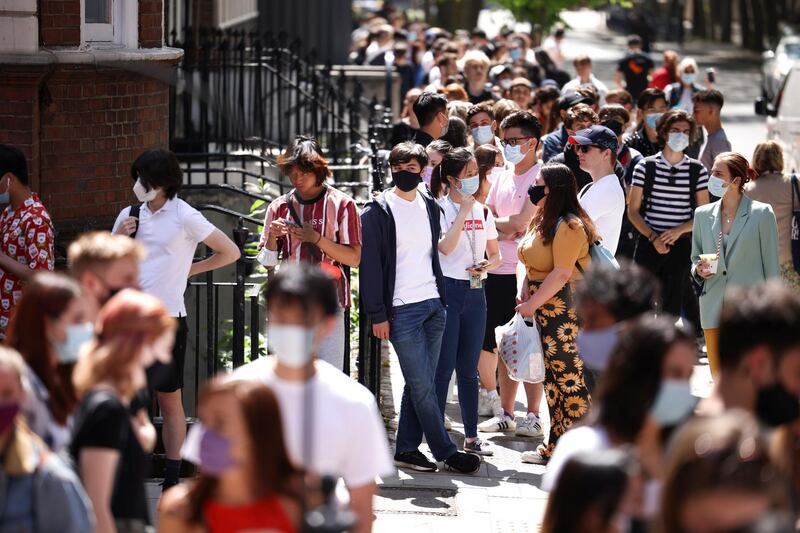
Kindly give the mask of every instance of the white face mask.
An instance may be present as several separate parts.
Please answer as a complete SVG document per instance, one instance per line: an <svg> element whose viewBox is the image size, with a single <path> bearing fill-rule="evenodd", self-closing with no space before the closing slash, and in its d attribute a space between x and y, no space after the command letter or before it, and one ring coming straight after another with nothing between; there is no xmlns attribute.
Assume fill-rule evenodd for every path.
<svg viewBox="0 0 800 533"><path fill-rule="evenodd" d="M148 191L145 186L141 182L137 177L137 180L133 187L133 191L136 196L138 201L143 203L151 201L155 199L158 193L158 189L152 189Z"/></svg>
<svg viewBox="0 0 800 533"><path fill-rule="evenodd" d="M472 135L474 140L476 144L481 145L489 143L493 140L494 136L492 129L490 124L485 126L480 126L472 129Z"/></svg>
<svg viewBox="0 0 800 533"><path fill-rule="evenodd" d="M503 79L499 81L499 84L502 89L507 90L511 87L513 80L511 79Z"/></svg>
<svg viewBox="0 0 800 533"><path fill-rule="evenodd" d="M672 150L676 152L681 152L685 150L689 145L689 136L684 133L673 132L669 134L668 141L667 143Z"/></svg>
<svg viewBox="0 0 800 533"><path fill-rule="evenodd" d="M314 336L314 330L301 326L293 325L271 324L268 329L268 343L271 350L277 357L279 362L288 367L297 369L301 368L311 361Z"/></svg>

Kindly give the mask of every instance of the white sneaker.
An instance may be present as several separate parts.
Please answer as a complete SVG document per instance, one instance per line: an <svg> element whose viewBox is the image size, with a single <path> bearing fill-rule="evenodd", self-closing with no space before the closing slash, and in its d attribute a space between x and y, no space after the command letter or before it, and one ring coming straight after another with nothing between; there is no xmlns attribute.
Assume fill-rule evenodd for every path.
<svg viewBox="0 0 800 533"><path fill-rule="evenodd" d="M444 427L446 431L451 431L452 429L452 420L448 415L444 415Z"/></svg>
<svg viewBox="0 0 800 533"><path fill-rule="evenodd" d="M517 426L514 418L502 413L478 425L478 430L482 432L492 433L497 432L510 432L515 430Z"/></svg>
<svg viewBox="0 0 800 533"><path fill-rule="evenodd" d="M545 449L541 444L535 451L524 451L521 455L521 459L523 463L542 465L548 465L549 459L544 457L541 452Z"/></svg>
<svg viewBox="0 0 800 533"><path fill-rule="evenodd" d="M515 434L518 436L522 436L536 438L543 438L544 436L543 431L539 417L534 414L529 412L526 417L522 419L517 426Z"/></svg>
<svg viewBox="0 0 800 533"><path fill-rule="evenodd" d="M488 391L484 389L479 389L478 408L478 417L490 417L494 415L494 411L492 411L492 406Z"/></svg>

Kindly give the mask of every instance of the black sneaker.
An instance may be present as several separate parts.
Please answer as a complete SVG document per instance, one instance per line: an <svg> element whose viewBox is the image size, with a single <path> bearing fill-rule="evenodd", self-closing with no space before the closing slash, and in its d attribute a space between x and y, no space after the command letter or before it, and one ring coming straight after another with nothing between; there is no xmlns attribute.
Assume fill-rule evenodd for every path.
<svg viewBox="0 0 800 533"><path fill-rule="evenodd" d="M394 462L397 467L410 469L422 472L436 472L438 468L436 464L428 460L426 456L418 450L411 452L397 452L394 457Z"/></svg>
<svg viewBox="0 0 800 533"><path fill-rule="evenodd" d="M444 461L445 467L446 470L466 474L471 474L477 472L481 464L481 460L479 456L469 453L457 452Z"/></svg>

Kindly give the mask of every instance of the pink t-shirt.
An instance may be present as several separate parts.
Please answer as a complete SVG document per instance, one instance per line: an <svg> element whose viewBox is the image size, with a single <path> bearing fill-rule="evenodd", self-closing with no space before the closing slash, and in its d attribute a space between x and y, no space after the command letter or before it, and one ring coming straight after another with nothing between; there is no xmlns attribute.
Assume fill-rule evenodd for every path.
<svg viewBox="0 0 800 533"><path fill-rule="evenodd" d="M520 213L528 196L528 188L535 181L541 166L537 164L521 175L515 175L513 170L498 173L498 169L494 169L495 180L489 192L486 203L497 217L506 217ZM501 266L490 272L494 274L516 274L517 261L517 240L500 240L499 245L502 257Z"/></svg>

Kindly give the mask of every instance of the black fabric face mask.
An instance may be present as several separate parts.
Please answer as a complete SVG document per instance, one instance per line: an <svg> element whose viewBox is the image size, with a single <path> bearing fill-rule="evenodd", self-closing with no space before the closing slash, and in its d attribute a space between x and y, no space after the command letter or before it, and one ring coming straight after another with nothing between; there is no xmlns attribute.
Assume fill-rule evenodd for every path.
<svg viewBox="0 0 800 533"><path fill-rule="evenodd" d="M772 427L780 426L794 421L800 418L800 400L789 392L779 381L774 384L758 390L756 405L756 413L758 418L766 424Z"/></svg>
<svg viewBox="0 0 800 533"><path fill-rule="evenodd" d="M538 185L536 186L530 186L528 190L529 197L531 201L534 205L538 205L539 202L546 196L545 191L545 185Z"/></svg>
<svg viewBox="0 0 800 533"><path fill-rule="evenodd" d="M403 192L409 192L415 188L421 181L421 174L405 170L400 171L392 171L392 177L394 185Z"/></svg>

